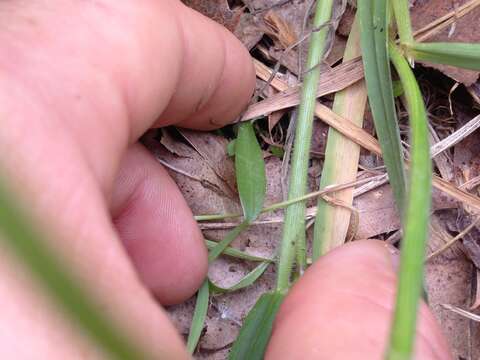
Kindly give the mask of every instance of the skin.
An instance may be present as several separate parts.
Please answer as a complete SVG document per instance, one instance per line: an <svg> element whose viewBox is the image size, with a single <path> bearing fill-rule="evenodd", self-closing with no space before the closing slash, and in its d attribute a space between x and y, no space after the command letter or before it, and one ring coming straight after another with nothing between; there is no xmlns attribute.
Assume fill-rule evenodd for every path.
<svg viewBox="0 0 480 360"><path fill-rule="evenodd" d="M204 279L207 268L207 254L201 235L181 194L165 171L136 140L148 129L171 124L205 130L219 127L235 118L248 103L254 84L254 70L248 53L234 37L223 28L174 0L9 0L0 2L0 68L2 72L0 87L0 164L2 171L39 221L49 231L51 244L62 256L109 315L136 341L150 349L154 358L181 359L188 358L182 341L158 303L166 305L181 302L193 294ZM354 287L359 271L348 271L337 264L375 266L378 272L366 271L362 278L365 283L379 285L368 289L367 303L375 301L383 306L373 306L368 318L374 318L376 323L361 333L382 338L389 321L395 276L387 262L381 262L380 247L359 243L353 252L350 247L336 251L310 269L282 306L268 355L285 354L285 345L290 344L289 351L315 356L314 339L321 339L324 354L338 354L333 339L339 336L322 328L319 316L334 328L353 334L365 317L364 307L345 297L345 292L360 297L364 290ZM104 355L57 311L44 293L0 243L0 296L2 320L0 324L0 359L101 359ZM425 325L425 342L449 352L429 312L425 307L420 316ZM331 312L334 303L316 300L324 297L342 300L349 314L341 317ZM337 279L342 282L343 293L338 293L324 278ZM345 347L355 348L361 345L361 336L352 336ZM384 343L372 343L370 350L379 352ZM303 329L304 339L295 338L296 329ZM430 353L421 359L446 359Z"/></svg>

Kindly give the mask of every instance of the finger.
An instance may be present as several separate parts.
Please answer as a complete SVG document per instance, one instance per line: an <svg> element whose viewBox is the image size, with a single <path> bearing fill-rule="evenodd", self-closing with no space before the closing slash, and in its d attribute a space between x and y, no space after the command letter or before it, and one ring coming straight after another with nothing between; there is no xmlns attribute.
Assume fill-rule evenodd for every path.
<svg viewBox="0 0 480 360"><path fill-rule="evenodd" d="M202 235L193 219L192 213L175 184L168 174L153 158L145 148L138 144L132 146L127 152L121 164L119 173L113 192L111 209L116 227L143 283L154 292L162 304L178 303L192 296L205 278L207 269L207 254Z"/></svg>
<svg viewBox="0 0 480 360"><path fill-rule="evenodd" d="M360 359L384 359L394 305L396 278L390 251L383 242L369 240L351 243L333 251L312 266L293 288L280 308L267 353L267 359L287 358L292 359L333 359L337 360ZM419 309L415 348L415 358L429 360L446 360L451 358L448 345L428 308L423 302Z"/></svg>
<svg viewBox="0 0 480 360"><path fill-rule="evenodd" d="M106 188L113 180L123 151L151 126L180 123L184 126L206 129L220 126L233 119L248 101L254 85L254 70L248 51L227 30L186 7L177 0L73 1L56 0L44 2L38 7L35 2L1 2L0 7L0 19L3 27L0 33L0 64L18 92L6 94L14 101L23 104L26 98L38 104L48 115L43 121L66 127L75 137L101 182ZM26 128L36 118L28 117L28 122L22 125Z"/></svg>

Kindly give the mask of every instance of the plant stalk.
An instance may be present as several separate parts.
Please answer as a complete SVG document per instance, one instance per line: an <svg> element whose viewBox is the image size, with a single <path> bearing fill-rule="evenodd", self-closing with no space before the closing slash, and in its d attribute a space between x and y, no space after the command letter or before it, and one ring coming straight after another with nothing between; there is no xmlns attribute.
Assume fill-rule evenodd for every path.
<svg viewBox="0 0 480 360"><path fill-rule="evenodd" d="M302 91L301 103L299 109L290 174L288 199L298 198L306 193L307 185L307 175L316 97L316 92L320 75L320 64L323 58L329 28L326 24L330 21L333 5L333 0L318 0L314 19L313 28L319 30L312 32L306 67L308 72L305 76ZM287 208L280 251L277 280L277 290L286 291L290 285L290 279L296 248L297 252L297 264L301 273L306 265L305 224L305 203L301 202L293 204Z"/></svg>
<svg viewBox="0 0 480 360"><path fill-rule="evenodd" d="M414 42L413 34L410 16L409 9L409 0L392 0L391 2L393 9L396 24L401 44L409 44Z"/></svg>
<svg viewBox="0 0 480 360"><path fill-rule="evenodd" d="M404 360L411 359L414 344L418 305L420 297L422 293L425 247L428 235L428 228L431 200L432 167L430 157L428 135L427 117L422 95L414 75L408 63L395 46L390 44L390 56L402 83L405 93L410 121L411 137L411 146L410 150L411 160L409 175L409 188L404 221L404 234L402 246L396 305L388 352L386 356L387 360Z"/></svg>
<svg viewBox="0 0 480 360"><path fill-rule="evenodd" d="M321 178L320 189L324 189L329 185L354 181L356 177L360 152L360 146L330 126L328 134L324 165ZM350 222L351 213L348 209L330 204L319 197L314 231L313 250L313 260L317 259L322 255L337 246L343 244L346 238ZM362 127L367 97L366 83L362 80L335 94L335 97L332 110L339 115L351 120L355 125ZM343 61L346 62L361 55L360 38L360 33L358 25L358 18L356 18L349 36L344 54ZM346 204L351 205L353 200L353 188L349 188L332 194L332 196Z"/></svg>

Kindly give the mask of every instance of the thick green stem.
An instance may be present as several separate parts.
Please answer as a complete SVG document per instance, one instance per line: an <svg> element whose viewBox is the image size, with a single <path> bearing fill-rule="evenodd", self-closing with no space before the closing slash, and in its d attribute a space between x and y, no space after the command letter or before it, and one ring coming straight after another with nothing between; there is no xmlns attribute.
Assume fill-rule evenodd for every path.
<svg viewBox="0 0 480 360"><path fill-rule="evenodd" d="M307 173L311 140L317 87L320 74L319 64L321 63L324 54L327 35L329 30L327 24L330 20L333 6L333 0L318 0L313 26L316 30L312 33L306 66L307 72L303 85L301 103L299 109L291 168L288 199L292 199L305 195L307 187ZM293 204L287 208L279 259L277 282L277 290L284 291L290 286L290 279L296 248L297 250L297 261L300 271L306 266L305 243L305 202Z"/></svg>
<svg viewBox="0 0 480 360"><path fill-rule="evenodd" d="M392 0L392 4L396 23L401 43L406 44L413 43L414 41L409 10L409 0Z"/></svg>
<svg viewBox="0 0 480 360"><path fill-rule="evenodd" d="M395 312L393 326L391 332L390 344L386 358L390 360L404 360L411 359L414 344L418 304L422 292L424 259L428 230L431 199L431 187L432 169L429 150L427 118L422 96L414 75L407 61L393 45L390 45L390 57L400 77L404 90L410 119L411 139L411 146L410 150L411 162L409 176L409 188L404 221L404 236L402 244L401 259Z"/></svg>

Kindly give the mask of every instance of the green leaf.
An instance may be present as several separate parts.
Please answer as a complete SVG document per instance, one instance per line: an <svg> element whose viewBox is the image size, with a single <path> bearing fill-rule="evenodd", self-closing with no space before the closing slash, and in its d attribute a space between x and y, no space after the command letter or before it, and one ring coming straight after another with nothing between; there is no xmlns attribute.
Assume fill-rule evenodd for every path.
<svg viewBox="0 0 480 360"><path fill-rule="evenodd" d="M283 292L276 292L263 294L259 299L247 316L236 340L229 354L229 360L262 360L271 334L274 319L285 296Z"/></svg>
<svg viewBox="0 0 480 360"><path fill-rule="evenodd" d="M213 247L209 253L208 258L209 263L213 262L218 256L220 256L231 243L234 240L239 236L241 232L247 228L251 224L247 221L244 221L228 233L223 240L218 243Z"/></svg>
<svg viewBox="0 0 480 360"><path fill-rule="evenodd" d="M301 101L298 111L298 117L296 126L289 180L288 201L306 195L307 189L308 167L309 162L314 115L316 103L316 92L320 75L320 64L325 53L326 43L333 6L333 0L318 0L312 27L319 30L311 33L310 44L306 64L306 73L302 88ZM301 274L306 267L305 202L299 202L288 206L286 210L281 244L279 254L277 277L277 289L283 291L289 288L293 265L296 254L297 274Z"/></svg>
<svg viewBox="0 0 480 360"><path fill-rule="evenodd" d="M235 163L237 184L241 202L243 209L246 221L251 222L255 219L262 210L266 189L266 182L265 167L263 158L263 154L258 142L251 122L245 122L239 127L238 136L235 143Z"/></svg>
<svg viewBox="0 0 480 360"><path fill-rule="evenodd" d="M55 251L49 247L46 234L42 233L31 217L18 204L18 200L0 179L0 240L8 246L39 283L45 288L50 296L69 317L74 325L79 327L113 359L149 359L148 351L140 348L119 328L115 328L115 323L108 317L103 309L94 300L71 271L71 269Z"/></svg>
<svg viewBox="0 0 480 360"><path fill-rule="evenodd" d="M235 146L236 140L234 139L227 144L227 154L232 157L233 156L235 155Z"/></svg>
<svg viewBox="0 0 480 360"><path fill-rule="evenodd" d="M411 359L416 331L418 304L423 290L423 271L426 242L428 237L428 229L431 201L432 166L430 158L428 135L428 122L422 95L414 75L407 61L393 45L391 45L390 55L402 83L404 89L410 121L411 139L410 155L411 161L409 175L409 189L404 220L404 234L402 243L396 306L387 359Z"/></svg>
<svg viewBox="0 0 480 360"><path fill-rule="evenodd" d="M479 71L480 71L480 44L466 43L443 43L439 42L425 43L416 43L405 44L405 48L409 56L413 57L416 60L448 65Z"/></svg>
<svg viewBox="0 0 480 360"><path fill-rule="evenodd" d="M227 247L223 252L224 255L226 255L239 259L247 260L248 261L263 262L267 261L268 262L272 262L275 260L264 257L254 256L242 251L231 247ZM214 241L209 240L205 240L206 245L209 250L213 249L218 243Z"/></svg>
<svg viewBox="0 0 480 360"><path fill-rule="evenodd" d="M387 45L388 26L386 9L387 1L383 0L362 0L357 3L360 20L361 41L362 53L370 107L373 115L375 126L381 146L384 160L400 214L403 214L406 188L406 182L400 137L395 109L390 68Z"/></svg>
<svg viewBox="0 0 480 360"><path fill-rule="evenodd" d="M192 355L195 350L199 341L205 320L208 308L209 300L209 281L205 280L198 292L197 295L196 303L190 330L189 336L187 342L187 348Z"/></svg>
<svg viewBox="0 0 480 360"><path fill-rule="evenodd" d="M232 292L242 289L251 285L263 274L270 264L270 262L262 262L254 269L245 276L238 282L230 287L226 288L216 285L213 281L209 280L210 284L210 289L212 293L219 294L223 293Z"/></svg>

